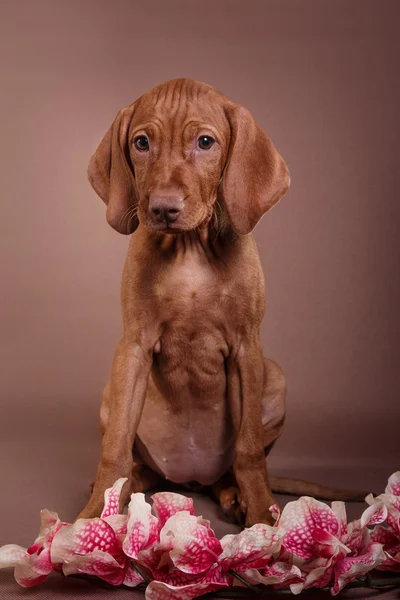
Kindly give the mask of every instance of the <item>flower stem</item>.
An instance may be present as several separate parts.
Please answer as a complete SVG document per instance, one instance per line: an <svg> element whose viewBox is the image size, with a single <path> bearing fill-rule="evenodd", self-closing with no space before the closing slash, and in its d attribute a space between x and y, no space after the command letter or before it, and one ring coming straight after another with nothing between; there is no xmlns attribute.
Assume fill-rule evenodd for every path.
<svg viewBox="0 0 400 600"><path fill-rule="evenodd" d="M230 568L228 572L237 579L248 588L252 590L253 592L257 594L261 594L262 590L261 589L256 587L246 580L240 576L237 572Z"/></svg>
<svg viewBox="0 0 400 600"><path fill-rule="evenodd" d="M400 577L377 578L377 579L367 578L367 580L358 580L350 583L343 589L360 588L367 588L400 587ZM261 595L265 597L272 595L293 595L290 589L273 589L268 586L262 589L252 585L235 572L230 570L230 573L259 596ZM249 595L249 590L234 588L229 590L219 590L210 594L214 597L227 598L243 597ZM323 588L310 588L303 591L308 593L329 592L331 587L325 587Z"/></svg>
<svg viewBox="0 0 400 600"><path fill-rule="evenodd" d="M146 585L150 585L149 584L151 581L138 564L133 560L131 560L131 564L132 566L136 571L143 579Z"/></svg>

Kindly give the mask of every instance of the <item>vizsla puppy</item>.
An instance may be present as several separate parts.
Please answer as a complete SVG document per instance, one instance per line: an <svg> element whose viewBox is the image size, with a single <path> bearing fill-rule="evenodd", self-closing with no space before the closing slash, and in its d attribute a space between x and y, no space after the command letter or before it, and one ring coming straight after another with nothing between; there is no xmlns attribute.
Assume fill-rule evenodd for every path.
<svg viewBox="0 0 400 600"><path fill-rule="evenodd" d="M182 78L159 85L120 111L91 160L88 171L90 183L107 206L107 222L120 233L132 235L122 281L123 337L117 346L110 379L104 391L100 414L103 439L101 454L92 496L80 517L93 517L101 513L104 490L120 477L128 477L121 500L126 501L132 491L146 491L165 479L180 484L211 486L226 515L239 521L244 515L246 525L271 521L270 507L274 502L264 459L283 429L286 387L282 371L274 361L264 357L259 332L265 305L264 277L252 231L262 216L280 200L290 186L287 164L247 110L205 84ZM274 479L276 491L298 491L297 483ZM322 496L320 487L307 489L309 493Z"/></svg>

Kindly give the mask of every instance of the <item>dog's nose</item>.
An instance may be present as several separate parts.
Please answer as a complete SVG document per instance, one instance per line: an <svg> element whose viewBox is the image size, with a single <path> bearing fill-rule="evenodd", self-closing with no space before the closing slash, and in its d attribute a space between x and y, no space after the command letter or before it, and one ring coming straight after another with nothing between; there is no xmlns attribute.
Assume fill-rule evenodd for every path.
<svg viewBox="0 0 400 600"><path fill-rule="evenodd" d="M169 223L176 222L183 207L183 198L179 196L150 196L149 201L149 210L155 219L156 221Z"/></svg>

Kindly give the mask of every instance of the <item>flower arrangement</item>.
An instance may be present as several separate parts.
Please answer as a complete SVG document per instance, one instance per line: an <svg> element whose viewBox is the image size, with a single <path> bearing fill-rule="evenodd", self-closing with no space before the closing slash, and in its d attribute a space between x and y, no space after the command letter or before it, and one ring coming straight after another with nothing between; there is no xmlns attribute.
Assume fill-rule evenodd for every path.
<svg viewBox="0 0 400 600"><path fill-rule="evenodd" d="M230 595L250 589L261 594L263 585L272 593L290 590L294 595L310 588L327 588L335 596L346 586L399 585L400 578L379 579L371 583L370 571L375 570L400 572L400 470L390 477L384 493L376 497L369 495L366 499L368 506L359 519L348 523L344 502L333 502L331 507L310 497L303 497L286 505L281 513L277 507L271 508L275 525L258 524L237 534L217 539L208 521L194 515L193 500L173 492L157 493L152 496L152 508L142 493L132 494L127 514L119 514L119 496L126 479L121 478L105 494L105 505L100 518L80 519L73 523L61 522L57 514L46 510L41 511L40 534L28 550L13 544L0 547L0 568L13 567L15 579L21 586L30 587L39 584L54 570L69 575L77 574L97 577L115 586L144 587L146 600L188 600L210 592L221 596L228 587Z"/></svg>

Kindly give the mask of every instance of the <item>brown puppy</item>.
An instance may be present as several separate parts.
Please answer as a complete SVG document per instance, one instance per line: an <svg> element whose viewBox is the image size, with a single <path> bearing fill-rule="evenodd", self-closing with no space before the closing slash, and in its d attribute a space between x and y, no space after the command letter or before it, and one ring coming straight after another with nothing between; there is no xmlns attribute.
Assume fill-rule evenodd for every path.
<svg viewBox="0 0 400 600"><path fill-rule="evenodd" d="M182 485L193 482L212 487L226 514L239 520L243 514L247 525L271 521L269 507L275 502L267 476L265 457L280 434L284 419L285 381L280 367L263 355L259 332L265 305L264 279L255 242L250 233L263 215L279 201L289 187L288 167L274 146L247 110L207 85L185 78L163 83L120 111L90 162L88 174L92 186L107 205L107 221L116 231L132 235L122 281L123 337L117 347L110 380L104 392L101 409L102 450L92 496L80 517L94 517L101 512L104 490L120 477L129 477L121 498L124 503L132 491L144 491L158 484L161 477ZM285 486L278 479L275 486L281 491Z"/></svg>

